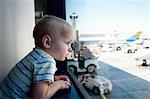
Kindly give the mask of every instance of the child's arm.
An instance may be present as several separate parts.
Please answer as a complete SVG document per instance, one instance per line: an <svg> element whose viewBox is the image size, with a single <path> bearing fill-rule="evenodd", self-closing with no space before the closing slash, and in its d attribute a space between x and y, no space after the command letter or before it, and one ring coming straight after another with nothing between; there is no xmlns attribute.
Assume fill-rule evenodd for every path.
<svg viewBox="0 0 150 99"><path fill-rule="evenodd" d="M56 81L53 83L49 85L48 82L49 81L44 81L40 83L33 83L31 87L30 94L30 96L34 99L34 98L37 99L49 99L60 89L64 89L68 88L68 85L70 85L68 81L67 81L60 80Z"/></svg>

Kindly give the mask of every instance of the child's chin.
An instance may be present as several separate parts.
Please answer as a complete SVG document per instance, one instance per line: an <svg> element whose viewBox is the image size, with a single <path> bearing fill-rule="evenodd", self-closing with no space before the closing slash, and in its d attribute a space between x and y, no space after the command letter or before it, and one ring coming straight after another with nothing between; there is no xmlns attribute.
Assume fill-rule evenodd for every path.
<svg viewBox="0 0 150 99"><path fill-rule="evenodd" d="M64 58L60 58L59 61L64 61L66 59Z"/></svg>

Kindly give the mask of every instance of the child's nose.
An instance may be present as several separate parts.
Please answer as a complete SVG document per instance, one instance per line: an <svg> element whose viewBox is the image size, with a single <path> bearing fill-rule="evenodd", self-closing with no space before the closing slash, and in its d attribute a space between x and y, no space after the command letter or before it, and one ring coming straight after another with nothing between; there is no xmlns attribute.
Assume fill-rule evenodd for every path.
<svg viewBox="0 0 150 99"><path fill-rule="evenodd" d="M70 52L72 52L72 48L70 46L68 50Z"/></svg>

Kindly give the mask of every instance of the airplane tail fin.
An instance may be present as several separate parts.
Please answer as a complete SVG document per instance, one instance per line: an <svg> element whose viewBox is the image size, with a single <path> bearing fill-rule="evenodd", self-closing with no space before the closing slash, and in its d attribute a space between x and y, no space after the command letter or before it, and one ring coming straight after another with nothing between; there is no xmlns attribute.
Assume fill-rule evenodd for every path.
<svg viewBox="0 0 150 99"><path fill-rule="evenodd" d="M142 33L142 31L137 32L135 35L134 35L128 39L126 40L129 42L135 41L135 40L139 39Z"/></svg>
<svg viewBox="0 0 150 99"><path fill-rule="evenodd" d="M135 37L139 39L141 35L142 32L140 31L141 32L137 32L135 35Z"/></svg>

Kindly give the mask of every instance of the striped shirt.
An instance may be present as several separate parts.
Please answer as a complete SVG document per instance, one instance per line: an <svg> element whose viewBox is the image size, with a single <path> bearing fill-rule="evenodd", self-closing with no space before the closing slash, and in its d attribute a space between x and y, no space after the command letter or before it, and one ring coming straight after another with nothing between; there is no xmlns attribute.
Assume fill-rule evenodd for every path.
<svg viewBox="0 0 150 99"><path fill-rule="evenodd" d="M36 48L34 48L30 53L14 66L14 67L9 73L5 79L0 83L0 92L2 96L3 94L3 98L28 98L29 96L28 94L32 83L38 83L44 81L49 81L49 83L53 82L54 80L54 74L56 70L56 64L54 58L47 53L40 49Z"/></svg>

